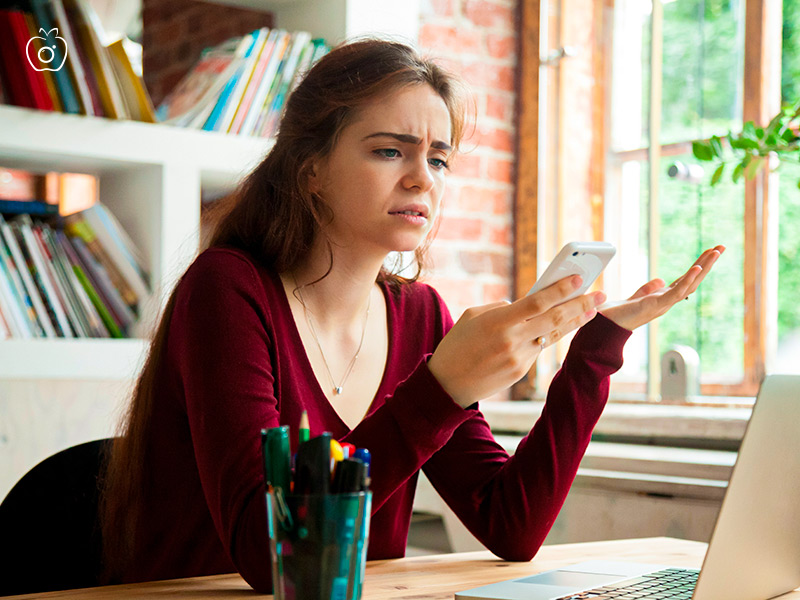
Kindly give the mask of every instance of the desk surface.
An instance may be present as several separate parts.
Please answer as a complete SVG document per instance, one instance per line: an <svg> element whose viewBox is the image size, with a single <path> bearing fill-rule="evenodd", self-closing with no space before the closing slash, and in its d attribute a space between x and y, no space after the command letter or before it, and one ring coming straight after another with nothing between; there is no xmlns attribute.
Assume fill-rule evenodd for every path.
<svg viewBox="0 0 800 600"><path fill-rule="evenodd" d="M704 543L668 538L649 538L636 540L624 540L544 546L532 562L502 562L488 552L477 552L416 557L367 563L363 600L452 600L455 592L494 582L544 571L579 561L596 559L654 563L699 568L706 548ZM13 598L58 598L90 600L154 598L172 596L195 600L206 600L256 597L251 588L236 574L185 579L18 596ZM780 600L800 600L800 589L782 596Z"/></svg>

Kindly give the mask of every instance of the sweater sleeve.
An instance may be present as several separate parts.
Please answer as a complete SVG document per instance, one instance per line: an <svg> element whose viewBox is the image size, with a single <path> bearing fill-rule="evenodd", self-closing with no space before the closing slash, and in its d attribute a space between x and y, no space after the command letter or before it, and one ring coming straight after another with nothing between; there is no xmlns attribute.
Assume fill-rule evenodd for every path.
<svg viewBox="0 0 800 600"><path fill-rule="evenodd" d="M563 366L551 382L542 415L511 457L495 442L488 425L479 411L471 411L471 417L459 427L447 444L429 460L424 469L432 484L469 530L492 552L506 560L529 560L535 555L553 524L566 498L591 437L591 433L607 401L610 375L622 366L622 349L631 332L599 315L575 334Z"/></svg>
<svg viewBox="0 0 800 600"><path fill-rule="evenodd" d="M182 280L170 326L170 347L183 391L193 447L204 496L218 534L240 574L257 591L270 592L272 587L259 436L260 429L279 426L279 404L301 400L276 397L275 367L277 340L272 339L271 317L278 318L277 308L270 307L257 269L236 252L216 251L210 256L201 256ZM384 401L344 439L371 451L373 462L373 512L445 444L468 416L444 391L428 369L425 357L419 357L417 366Z"/></svg>

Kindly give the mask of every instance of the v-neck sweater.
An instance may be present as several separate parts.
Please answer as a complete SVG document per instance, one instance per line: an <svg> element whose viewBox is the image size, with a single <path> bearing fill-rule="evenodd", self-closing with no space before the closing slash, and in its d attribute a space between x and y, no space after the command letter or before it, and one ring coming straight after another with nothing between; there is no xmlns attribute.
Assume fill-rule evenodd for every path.
<svg viewBox="0 0 800 600"><path fill-rule="evenodd" d="M175 305L168 327L166 348L157 367L156 399L145 440L147 456L143 520L136 533L134 558L124 580L141 581L238 571L256 591L272 591L259 430L289 424L294 452L301 413L307 410L312 437L328 430L337 439L370 450L373 500L367 559L395 558L404 556L418 474L421 468L442 497L474 535L495 554L507 560L530 560L544 541L566 497L608 396L609 376L622 365L622 347L631 333L599 315L576 333L562 367L552 381L541 416L511 458L495 440L477 404L462 410L428 370L427 361L453 323L446 305L432 287L421 283L406 284L398 290L382 284L388 327L388 352L383 378L364 419L352 430L342 421L322 391L309 362L279 276L240 249L210 248L199 255L179 282Z"/></svg>

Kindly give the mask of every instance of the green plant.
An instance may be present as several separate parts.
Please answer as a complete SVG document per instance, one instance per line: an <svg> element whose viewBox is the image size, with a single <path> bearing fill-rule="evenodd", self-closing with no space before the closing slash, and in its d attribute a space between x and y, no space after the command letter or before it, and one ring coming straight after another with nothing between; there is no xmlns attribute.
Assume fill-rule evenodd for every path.
<svg viewBox="0 0 800 600"><path fill-rule="evenodd" d="M800 139L795 130L800 123L800 99L792 105L785 105L766 127L757 127L753 121L746 122L741 133L734 134L730 131L726 137L713 136L709 139L694 141L692 147L694 157L701 161L718 163L709 183L713 186L720 182L727 165L735 163L731 177L734 182L738 182L743 176L748 180L753 179L760 168L768 164L768 157L774 153L781 160L791 159L800 162ZM725 141L733 154L734 159L726 158Z"/></svg>

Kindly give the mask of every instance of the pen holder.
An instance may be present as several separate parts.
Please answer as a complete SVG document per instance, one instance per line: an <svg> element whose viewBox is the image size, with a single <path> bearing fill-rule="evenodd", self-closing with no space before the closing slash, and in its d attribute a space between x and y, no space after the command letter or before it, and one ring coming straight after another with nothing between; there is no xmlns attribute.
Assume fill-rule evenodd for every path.
<svg viewBox="0 0 800 600"><path fill-rule="evenodd" d="M267 516L270 540L273 589L275 600L360 600L366 560L372 496L370 492L312 495L285 495L279 490L266 493Z"/></svg>

